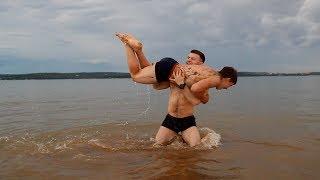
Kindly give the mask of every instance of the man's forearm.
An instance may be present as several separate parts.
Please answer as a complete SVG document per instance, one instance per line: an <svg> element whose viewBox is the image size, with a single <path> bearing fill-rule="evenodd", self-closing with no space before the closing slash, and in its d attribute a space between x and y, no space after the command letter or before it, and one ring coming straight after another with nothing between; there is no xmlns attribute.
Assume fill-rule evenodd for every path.
<svg viewBox="0 0 320 180"><path fill-rule="evenodd" d="M200 104L201 103L200 99L196 98L192 93L188 87L185 87L183 90L183 94L184 96L191 104L196 105Z"/></svg>
<svg viewBox="0 0 320 180"><path fill-rule="evenodd" d="M204 104L206 104L209 100L209 96L208 91L196 92L191 91L193 95L197 98Z"/></svg>

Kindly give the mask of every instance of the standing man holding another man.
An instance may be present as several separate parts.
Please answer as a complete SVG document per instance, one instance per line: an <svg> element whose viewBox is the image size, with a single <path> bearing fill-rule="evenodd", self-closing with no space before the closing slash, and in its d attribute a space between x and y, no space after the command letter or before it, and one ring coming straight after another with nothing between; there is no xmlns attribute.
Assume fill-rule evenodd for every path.
<svg viewBox="0 0 320 180"><path fill-rule="evenodd" d="M189 70L182 70L180 69L170 72L169 81L158 82L153 84L154 89L160 90L170 87L170 92L168 106L168 113L158 131L156 138L156 144L166 145L171 142L175 138L177 134L181 132L182 137L186 143L187 143L192 147L201 143L200 134L196 124L194 114L193 116L195 106L201 103L205 104L209 101L208 88L214 87L219 90L228 88L237 83L237 71L231 67L224 67L221 71L215 72L217 77L213 82L201 82L195 83L190 87L186 86L186 73ZM133 57L138 62L140 67L136 67L138 72L142 68L153 66L146 58L142 50L142 44L131 35L127 35L128 40L124 40L120 38L124 45L126 50L127 58L131 58L131 62ZM189 65L197 65L201 67L205 61L205 56L200 50L191 50L187 57L186 64ZM163 62L172 62L173 59L164 57ZM196 79L192 75L188 74L190 79ZM131 68L128 60L129 69ZM165 66L167 64L163 63L161 64ZM195 76L199 76L199 74L194 74ZM206 84L212 84L209 86Z"/></svg>

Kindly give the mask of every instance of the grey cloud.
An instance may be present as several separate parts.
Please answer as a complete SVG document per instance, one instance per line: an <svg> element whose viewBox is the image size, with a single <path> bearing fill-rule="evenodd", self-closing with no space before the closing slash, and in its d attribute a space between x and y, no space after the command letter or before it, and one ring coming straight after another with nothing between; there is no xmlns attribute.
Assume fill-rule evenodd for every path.
<svg viewBox="0 0 320 180"><path fill-rule="evenodd" d="M118 67L110 63L102 63L104 62L99 63L77 62L72 61L50 60L46 60L38 61L30 59L26 60L27 59L18 59L10 57L0 57L4 59L0 61L0 74L24 73L41 72L92 72L101 71L99 72L108 71L113 71L113 69L117 68L118 70Z"/></svg>
<svg viewBox="0 0 320 180"><path fill-rule="evenodd" d="M7 35L11 37L18 37L27 38L32 37L32 35L28 33L16 32L8 32Z"/></svg>
<svg viewBox="0 0 320 180"><path fill-rule="evenodd" d="M4 50L10 50L15 48L12 47L0 47L0 51L1 49Z"/></svg>
<svg viewBox="0 0 320 180"><path fill-rule="evenodd" d="M63 46L70 44L72 44L72 41L61 39L57 39L56 42L56 44Z"/></svg>
<svg viewBox="0 0 320 180"><path fill-rule="evenodd" d="M266 63L275 63L283 61L281 56L275 53L280 49L284 52L288 52L292 49L311 48L319 48L320 42L320 5L318 0L241 0L231 1L209 0L199 1L193 0L135 1L73 0L55 0L41 1L37 0L21 1L12 1L6 0L0 2L0 9L7 9L0 12L0 37L7 46L14 47L18 58L43 60L50 59L65 59L69 61L106 62L125 69L124 52L119 42L114 36L114 32L119 31L129 32L135 35L144 43L146 52L150 59L155 59L165 56L170 56L182 59L190 48L197 48L205 51L209 58L215 59L214 65L231 64L237 65L243 68L251 68L272 67ZM0 54L10 54L10 50L2 49ZM245 61L249 57L255 58L255 63ZM317 56L307 56L312 61L316 61ZM306 54L306 51L298 51L302 54ZM289 57L295 59L294 55Z"/></svg>

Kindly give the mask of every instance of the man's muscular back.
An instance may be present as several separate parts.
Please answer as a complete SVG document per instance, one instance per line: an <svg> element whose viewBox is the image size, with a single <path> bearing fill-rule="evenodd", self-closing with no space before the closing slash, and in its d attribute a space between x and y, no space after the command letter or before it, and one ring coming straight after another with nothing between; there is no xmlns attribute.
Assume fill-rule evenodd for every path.
<svg viewBox="0 0 320 180"><path fill-rule="evenodd" d="M203 65L190 65L180 64L176 67L183 71L185 76L185 82L188 87L190 87L195 83L199 82L201 80L214 77L219 75L219 73L210 67L206 65L202 64Z"/></svg>

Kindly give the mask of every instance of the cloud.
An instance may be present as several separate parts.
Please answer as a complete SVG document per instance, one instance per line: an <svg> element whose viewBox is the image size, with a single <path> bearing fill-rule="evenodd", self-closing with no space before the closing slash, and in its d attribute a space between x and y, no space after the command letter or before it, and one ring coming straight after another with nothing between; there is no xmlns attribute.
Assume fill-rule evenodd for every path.
<svg viewBox="0 0 320 180"><path fill-rule="evenodd" d="M21 73L44 72L98 72L96 71L102 72L109 71L113 72L115 68L116 69L122 69L108 62L99 61L87 62L70 61L52 60L41 60L41 61L26 59L17 59L13 57L1 57L0 64L0 74L10 74Z"/></svg>
<svg viewBox="0 0 320 180"><path fill-rule="evenodd" d="M317 22L317 16L320 20L320 13L316 13L320 10L320 5L319 1L313 0L308 0L303 2L303 3L295 15L284 15L280 16L274 15L270 13L264 14L261 20L261 24L264 29L262 29L266 32L268 39L278 39L279 43L287 46L300 47L309 47L315 45L320 46L320 25L318 20Z"/></svg>
<svg viewBox="0 0 320 180"><path fill-rule="evenodd" d="M140 0L134 1L126 0L122 1L88 0L48 0L44 1L32 0L27 1L19 0L15 1L3 0L0 4L0 38L3 48L0 48L0 55L13 57L20 59L43 61L53 60L59 60L67 62L85 62L89 63L98 62L110 63L120 69L126 69L125 55L121 45L114 36L114 32L121 31L130 32L139 38L145 44L144 48L148 57L156 60L165 56L171 56L178 59L183 59L188 50L195 48L203 51L214 61L208 61L209 65L220 67L227 64L237 66L247 70L260 70L265 71L280 67L279 71L290 69L280 65L284 60L278 52L287 53L287 57L296 63L291 65L299 67L300 63L296 57L307 57L310 64L317 61L317 50L320 46L320 1L316 0L228 0L224 1L212 0L195 1L197 0L155 1ZM293 55L292 51L300 52L299 56ZM247 62L248 58L255 58Z"/></svg>

